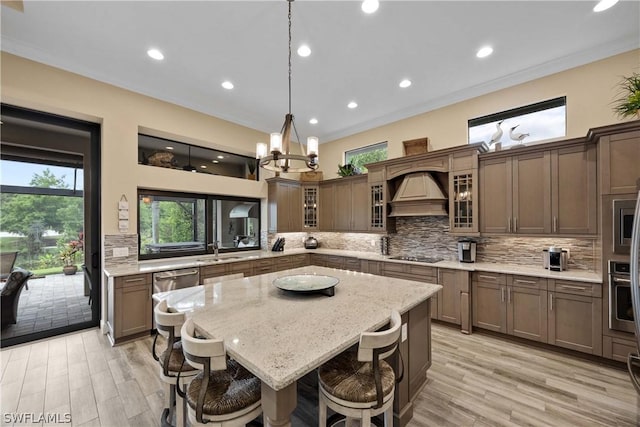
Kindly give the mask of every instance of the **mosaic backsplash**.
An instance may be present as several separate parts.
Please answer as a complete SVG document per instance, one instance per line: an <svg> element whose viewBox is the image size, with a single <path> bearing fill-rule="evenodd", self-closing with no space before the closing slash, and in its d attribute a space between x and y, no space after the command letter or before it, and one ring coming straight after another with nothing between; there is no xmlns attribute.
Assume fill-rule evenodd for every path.
<svg viewBox="0 0 640 427"><path fill-rule="evenodd" d="M104 235L104 245L103 252L105 257L104 260L104 267L106 268L127 265L138 265L138 234L118 234L116 235ZM128 248L128 256L124 257L113 257L113 248Z"/></svg>
<svg viewBox="0 0 640 427"><path fill-rule="evenodd" d="M568 263L568 269L595 271L601 271L600 248L601 243L597 239L561 238L550 238L498 236L494 237L473 237L477 242L476 262L506 263L527 266L542 266L542 249L555 246L569 250L570 256ZM444 216L432 216L428 217L396 217L397 233L389 234L389 251L391 256L417 256L438 257L453 261L457 259L457 243L461 236L449 234L449 218ZM286 249L303 248L304 241L309 235L317 238L321 248L338 249L380 253L380 234L315 232L311 233L269 233L267 237L268 245L264 248L270 248L278 237L286 237Z"/></svg>

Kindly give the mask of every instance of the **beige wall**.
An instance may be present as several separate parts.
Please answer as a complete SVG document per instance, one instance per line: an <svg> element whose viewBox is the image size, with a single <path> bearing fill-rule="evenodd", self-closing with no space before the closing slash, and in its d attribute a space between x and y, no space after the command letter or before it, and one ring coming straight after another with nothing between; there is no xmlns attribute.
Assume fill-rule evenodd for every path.
<svg viewBox="0 0 640 427"><path fill-rule="evenodd" d="M567 96L567 138L584 137L590 128L616 123L620 121L612 111L611 104L617 94L617 84L622 76L638 70L640 66L640 50L635 50L599 61L458 103L327 143L320 145L320 167L324 172L325 177L336 178L337 164L344 164L344 151L388 140L388 158L402 157L403 153L402 141L425 137L429 138L432 150L467 144L467 120L561 96Z"/></svg>
<svg viewBox="0 0 640 427"><path fill-rule="evenodd" d="M139 94L2 52L1 74L2 102L89 121L101 123L102 205L102 234L118 234L117 213L117 203L124 194L130 202L137 200L137 187L187 191L217 194L231 194L253 197L266 198L267 191L265 183L225 177L186 173L174 170L137 165L137 136L139 130L156 135L240 154L254 155L256 140L266 140L267 134ZM137 220L135 208L130 210L130 231L135 233Z"/></svg>

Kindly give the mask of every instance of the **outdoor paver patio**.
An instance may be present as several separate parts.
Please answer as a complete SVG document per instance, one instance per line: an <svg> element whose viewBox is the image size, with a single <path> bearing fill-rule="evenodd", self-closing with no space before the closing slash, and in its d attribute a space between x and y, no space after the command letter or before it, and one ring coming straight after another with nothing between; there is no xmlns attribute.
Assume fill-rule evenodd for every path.
<svg viewBox="0 0 640 427"><path fill-rule="evenodd" d="M84 296L84 275L81 271L74 275L68 276L61 274L56 274L34 279L30 279L28 283L29 289L24 288L21 293L18 308L17 323L6 328L1 331L1 339L9 338L91 320L92 316L91 307L88 303L88 296Z"/></svg>

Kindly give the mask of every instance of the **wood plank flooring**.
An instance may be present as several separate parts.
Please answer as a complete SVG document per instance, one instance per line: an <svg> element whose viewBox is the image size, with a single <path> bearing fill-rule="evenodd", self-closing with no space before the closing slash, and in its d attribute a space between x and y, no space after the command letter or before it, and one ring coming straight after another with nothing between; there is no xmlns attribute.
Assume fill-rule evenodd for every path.
<svg viewBox="0 0 640 427"><path fill-rule="evenodd" d="M631 385L625 370L543 349L528 346L485 334L462 335L457 329L433 324L433 365L429 372L429 381L417 400L411 427L436 426L640 426L640 400ZM11 425L10 416L17 413L71 414L71 426L157 426L164 401L164 388L158 377L157 367L150 354L152 338L142 339L113 348L96 329L2 350L0 354L0 403L3 425ZM312 373L299 384L299 404L292 421L294 427L317 426L317 394L315 378ZM44 422L35 425L56 425Z"/></svg>

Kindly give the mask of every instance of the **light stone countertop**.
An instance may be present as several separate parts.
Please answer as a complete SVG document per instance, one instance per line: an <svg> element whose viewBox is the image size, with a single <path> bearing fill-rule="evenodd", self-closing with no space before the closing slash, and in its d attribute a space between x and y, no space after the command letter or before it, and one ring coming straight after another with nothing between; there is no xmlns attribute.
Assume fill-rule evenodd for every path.
<svg viewBox="0 0 640 427"><path fill-rule="evenodd" d="M501 264L483 262L469 263L463 263L456 261L442 261L431 264L401 260L394 260L389 257L375 253L334 249L315 249L315 250L297 249L291 249L280 252L262 251L251 251L220 255L219 260L215 261L213 255L167 259L152 261L143 261L136 265L129 265L104 269L104 273L109 277L114 277L184 268L195 267L248 260L271 258L289 255L312 253L343 256L376 261L383 261L469 271L477 271L528 276L573 281L578 281L603 284L602 275L593 271L577 270L569 270L562 272L549 271L539 266L525 266L505 263Z"/></svg>
<svg viewBox="0 0 640 427"><path fill-rule="evenodd" d="M437 293L443 287L438 285L315 266L308 266L294 269L195 287L189 292L166 296L168 305L192 318L199 332L209 337L224 338L227 352L274 390L281 390L304 375L358 342L360 332L377 330L388 322L392 308L404 313ZM318 294L301 294L282 291L273 285L274 279L293 274L315 274L335 277L340 280L332 297Z"/></svg>

